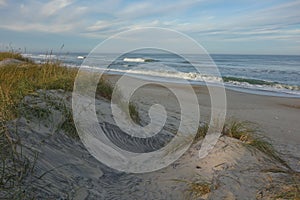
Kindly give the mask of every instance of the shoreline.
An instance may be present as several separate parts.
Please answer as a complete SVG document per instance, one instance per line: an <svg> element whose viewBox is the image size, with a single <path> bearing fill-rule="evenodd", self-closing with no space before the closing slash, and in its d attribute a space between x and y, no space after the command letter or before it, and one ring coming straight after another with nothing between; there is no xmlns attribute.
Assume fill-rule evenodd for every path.
<svg viewBox="0 0 300 200"><path fill-rule="evenodd" d="M227 82L219 83L200 81L196 81L185 79L174 78L170 77L156 76L147 75L139 74L133 74L135 73L126 75L127 76L138 79L152 81L159 82L163 82L173 84L182 85L187 84L183 82L187 82L193 86L207 86L205 85L214 86L222 85L224 86L226 90L230 90L238 92L257 95L274 97L295 98L300 99L300 95L298 94L290 93L282 91L268 90L267 90L263 88L251 88L243 87L232 85L227 85L226 86ZM125 74L120 74L113 72L102 72L104 77L105 76L122 76ZM79 67L75 67L79 69L80 69L80 65ZM69 67L71 66L66 66ZM140 76L141 78L138 77ZM289 90L292 91L294 90Z"/></svg>
<svg viewBox="0 0 300 200"><path fill-rule="evenodd" d="M295 97L300 98L300 89L299 82L287 82L278 80L275 78L261 78L258 76L249 75L249 79L247 74L241 75L228 74L222 72L222 66L222 64L219 68L223 80L226 87L235 90L243 92L271 96ZM185 74L175 74L177 75L167 73L167 75L165 71L161 72L152 74L147 71L131 71L131 76L145 76L142 78L149 79L161 79L163 82L165 78L169 82L176 82L180 83L182 80L191 82L189 84L201 85L205 85L206 77L210 81L213 77L213 82L210 84L218 84L219 78L212 76L203 74L203 76L198 74L192 74L192 78L188 72L182 72ZM80 68L85 61L83 59L82 63L77 60L77 64L74 56L75 62L74 60L71 62L64 58L61 59L57 58L64 65L68 67L75 68ZM113 74L118 75L122 75L122 73L127 73L128 68L114 68L109 72L105 71L105 73ZM40 62L44 63L45 58L40 58L41 60L35 58L34 61ZM205 78L202 80L200 77ZM30 56L27 57L30 58Z"/></svg>
<svg viewBox="0 0 300 200"><path fill-rule="evenodd" d="M247 88L243 88L231 86L226 86L224 85L225 90L227 91L236 93L253 95L265 97L284 98L291 99L300 100L300 96L296 96L292 94L282 94L278 92L274 91L268 91L252 89ZM189 84L194 88L203 88L207 87L206 82L200 82L196 83L190 82ZM138 77L133 75L133 76L130 75L126 77L128 77L140 80L157 82L159 85L160 81L159 80L155 80L150 78L149 79L145 78L138 78ZM105 77L111 77L109 78L116 77L121 77L124 75L112 73L103 73L102 76ZM172 84L179 86L181 85L185 85L185 83L182 83L174 81L162 81L163 83ZM221 84L216 84L212 83L207 85L213 87L217 86L217 87ZM265 94L267 93L273 93L271 94ZM164 77L160 77L158 78L162 78ZM80 68L79 66L78 69Z"/></svg>

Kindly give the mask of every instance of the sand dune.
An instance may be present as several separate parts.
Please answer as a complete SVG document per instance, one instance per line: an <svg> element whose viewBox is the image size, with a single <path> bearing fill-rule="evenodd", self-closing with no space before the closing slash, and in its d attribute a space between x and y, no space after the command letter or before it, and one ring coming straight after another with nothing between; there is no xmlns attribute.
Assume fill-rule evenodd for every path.
<svg viewBox="0 0 300 200"><path fill-rule="evenodd" d="M37 176L27 179L28 183L35 187L35 191L40 199L61 197L75 199L185 199L189 198L212 199L269 199L276 191L275 186L278 180L289 180L290 175L281 171L288 170L284 165L261 152L247 147L239 140L223 136L209 155L203 159L198 159L198 151L201 146L201 141L195 144L178 160L169 166L158 171L144 174L130 174L117 171L108 167L94 158L87 150L78 138L68 135L61 125L67 120L71 105L71 93L60 90L47 91L39 90L36 95L25 97L22 102L24 112L21 117L10 123L10 132L13 138L22 137L23 152L33 159L35 152L39 153L35 168ZM283 154L283 159L296 171L300 171L299 136L300 125L299 120L299 99L258 96L231 91L227 91L228 107L227 119L232 117L242 120L248 120L256 123L262 129L261 133L268 137L276 149ZM168 111L168 122L164 131L167 136L173 134L169 131L176 128L176 124L180 118L178 105L174 99L169 98L173 95L162 87L152 85L144 88L133 96L133 99L138 105L142 123L146 124L148 119L146 115L151 104L159 102L166 106ZM135 148L146 150L148 148L158 148L164 144L164 140L171 140L168 136L158 139L142 141L138 140L124 143L122 133L113 123L110 108L110 102L101 98L96 101L96 108L99 113L98 119L103 129L107 130L110 138L120 145L130 149ZM205 87L195 87L201 111L201 121L207 121L210 116L210 102L208 93ZM198 196L188 192L193 182L209 188L209 192ZM41 116L34 111L47 109L49 114Z"/></svg>

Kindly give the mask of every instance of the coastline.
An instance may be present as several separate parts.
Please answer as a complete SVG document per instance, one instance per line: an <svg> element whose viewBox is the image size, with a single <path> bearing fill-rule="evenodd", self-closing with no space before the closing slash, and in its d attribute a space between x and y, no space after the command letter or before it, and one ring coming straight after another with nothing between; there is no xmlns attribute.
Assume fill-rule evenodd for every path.
<svg viewBox="0 0 300 200"><path fill-rule="evenodd" d="M109 61L109 67L102 68L106 73L120 75L127 73L132 76L140 76L147 79L158 79L162 81L181 82L184 80L196 85L205 85L206 80L212 84L219 84L223 81L224 85L233 90L256 94L261 94L271 96L296 97L300 98L300 89L298 77L299 74L297 66L298 58L292 59L287 55L282 58L282 64L287 65L287 70L282 70L277 56L260 55L263 57L256 58L256 55L225 55L227 54L210 55L221 74L216 76L210 73L208 68L201 69L201 73L195 73L187 61L172 60L171 65L177 72L175 73L163 68L157 70L156 66L168 66L170 61L168 56L162 57L161 55L147 54L139 54L126 57L120 57L113 61ZM101 69L102 64L99 65L99 61L94 60L93 56L89 57L87 53L72 53L65 57L57 53L52 55L54 59L43 54L35 53L33 54L23 54L28 57L39 63L44 63L50 60L59 60L65 65L70 67L79 68L80 66L88 68L97 68ZM78 55L87 59L89 63L85 63L85 59L78 59ZM188 55L193 59L198 59L195 54ZM104 55L109 59L113 54ZM143 66L147 68L148 64L150 69L144 69ZM152 62L147 61L150 57ZM159 56L159 59L153 59ZM96 55L101 58L101 55ZM105 67L108 64L104 63Z"/></svg>
<svg viewBox="0 0 300 200"><path fill-rule="evenodd" d="M30 80L34 91L24 94L16 104L17 115L7 119L6 124L1 131L8 144L12 144L12 150L18 158L28 160L26 164L19 166L25 171L32 168L32 173L24 175L24 182L20 183L17 178L16 182L26 189L26 195L43 199L50 198L70 197L74 199L81 199L88 198L95 199L104 198L133 199L131 197L153 199L182 199L194 197L204 199L267 199L281 195L298 195L299 165L299 137L298 133L299 125L297 115L300 107L298 98L271 97L226 90L227 100L227 120L235 119L239 122L248 121L253 122L261 130L254 133L259 134L266 142L260 139L252 141L262 142L263 146L256 146L251 144L251 140L245 141L239 137L231 136L222 131L222 135L210 153L204 159L199 159L199 150L202 144L203 138L197 138L187 151L175 162L157 171L140 174L122 172L108 166L103 162L96 159L81 141L74 126L72 111L72 89L76 70L70 69L57 65L41 65L21 63L16 65L13 69L9 65L1 70L12 70L11 76L15 77L15 72L25 70L20 76L23 81ZM172 138L181 119L180 105L171 91L157 84L151 84L135 91L131 99L134 104L142 125L149 123L149 108L155 104L161 104L166 108L168 118L162 133L156 139L152 138L145 140L132 138L116 126L111 111L111 94L113 85L121 76L104 74L103 79L113 84L112 86L104 81L98 87L95 103L97 118L93 123L98 123L114 143L133 152L148 151L161 146ZM170 87L186 94L184 101L191 107L200 106L200 122L199 127L210 120L210 94L205 86L192 86L199 101L194 102L188 101L190 97L183 84L167 83ZM43 88L31 79L30 73L40 74L43 68L57 72L53 74L47 74L48 78L43 77L40 81ZM12 195L24 191L13 188L5 194ZM18 79L14 79L16 86L16 91L23 90ZM9 168L9 162L4 162L10 171L5 171L8 175L17 173ZM126 86L131 87L135 80L126 82ZM170 151L175 150L179 146L171 146ZM278 158L272 147L280 153ZM15 145L22 151L14 151ZM250 128L246 135L252 133ZM58 79L63 81L57 85ZM4 157L9 161L10 157ZM260 147L267 148L266 151Z"/></svg>

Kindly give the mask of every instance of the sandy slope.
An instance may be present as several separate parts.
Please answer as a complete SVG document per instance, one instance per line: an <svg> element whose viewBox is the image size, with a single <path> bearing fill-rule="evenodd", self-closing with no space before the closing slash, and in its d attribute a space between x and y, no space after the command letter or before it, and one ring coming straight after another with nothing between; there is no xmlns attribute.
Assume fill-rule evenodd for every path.
<svg viewBox="0 0 300 200"><path fill-rule="evenodd" d="M257 198L268 199L265 189L277 180L286 178L286 174L280 173L273 173L268 169L275 169L284 167L260 152L247 148L239 141L230 138L222 137L209 155L202 160L198 160L198 152L201 142L192 146L180 159L171 165L158 171L144 174L128 174L111 169L92 157L81 142L66 135L60 125L66 120L66 114L64 110L52 106L58 103L63 103L70 110L71 94L60 91L39 91L36 95L26 97L23 102L26 108L23 116L11 123L10 130L13 136L16 127L24 145L24 150L29 155L36 151L40 153L36 166L36 173L41 175L46 171L48 172L40 179L35 181L38 198L43 199L47 198L54 199L61 197L75 199L187 199L191 197L186 193L187 184L177 180L194 181L204 180L209 182L213 192L198 198L211 199L253 199ZM299 100L273 97L266 97L227 91L228 105L228 116L243 120L248 120L258 123L265 135L271 138L276 148L285 155L284 157L294 169L300 171L299 160L300 127L299 118ZM170 92L159 86L150 86L135 94L132 99L137 102L143 123L147 123L147 109L154 103L161 103L167 106L168 116L167 132L176 128L178 120L178 105ZM113 122L109 111L110 103L102 98L96 101L100 122L106 122L103 126L116 141L121 138L122 134L115 126L108 125ZM209 96L204 86L195 88L197 93L201 110L201 120L207 120L210 112L209 105ZM50 114L43 118L32 113L32 108L41 108L50 110ZM149 143L142 143L133 140L138 148L144 148Z"/></svg>
<svg viewBox="0 0 300 200"><path fill-rule="evenodd" d="M256 123L262 132L263 135L267 137L278 151L285 155L284 157L289 161L291 166L296 170L300 171L300 104L300 99L294 98L273 97L249 94L228 90L226 91L227 97L227 119L234 118L234 119L245 120ZM198 92L200 101L200 106L204 110L203 115L208 116L209 110L209 105L201 103L202 102L209 102L209 97L208 93L198 91L206 91L204 87L196 88Z"/></svg>

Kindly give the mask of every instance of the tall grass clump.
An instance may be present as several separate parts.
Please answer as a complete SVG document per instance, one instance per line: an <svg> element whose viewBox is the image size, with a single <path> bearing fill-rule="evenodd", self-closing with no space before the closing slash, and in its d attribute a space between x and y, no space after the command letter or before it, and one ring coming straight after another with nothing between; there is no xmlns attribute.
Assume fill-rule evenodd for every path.
<svg viewBox="0 0 300 200"><path fill-rule="evenodd" d="M222 132L223 135L227 136L240 140L244 142L248 141L252 138L254 133L258 131L256 128L254 128L252 123L245 121L240 121L232 120L224 125Z"/></svg>
<svg viewBox="0 0 300 200"><path fill-rule="evenodd" d="M39 89L62 89L68 91L72 91L73 87L74 80L78 70L61 66L58 62L48 62L44 64L27 63L23 64L11 64L0 67L0 107L3 108L0 112L0 120L10 120L16 117L16 107L25 96L34 92ZM0 53L1 54L3 57L3 53Z"/></svg>
<svg viewBox="0 0 300 200"><path fill-rule="evenodd" d="M53 61L49 61L44 64L37 64L27 58L22 57L22 55L18 53L8 52L0 52L0 61L9 58L16 59L23 62L17 63L11 62L13 63L2 64L0 67L0 147L1 156L0 161L0 199L33 199L31 187L33 187L33 183L28 182L27 178L31 176L34 170L35 160L30 159L22 153L22 149L21 138L12 137L7 129L7 122L16 118L19 114L19 105L21 101L26 95L33 94L39 89L62 89L67 91L71 91L73 87L73 84L77 71L76 69L67 68L62 66L59 62Z"/></svg>
<svg viewBox="0 0 300 200"><path fill-rule="evenodd" d="M31 59L23 57L20 53L14 52L0 52L0 61L4 61L3 60L11 58L12 59L16 59L20 61L28 62L33 63L33 61Z"/></svg>
<svg viewBox="0 0 300 200"><path fill-rule="evenodd" d="M238 139L239 140L243 142L247 146L260 151L262 152L271 158L277 161L287 168L288 169L290 169L290 166L281 158L279 154L274 148L268 140L268 139L258 134L259 130L255 126L254 124L247 121L241 121L233 120L228 123L224 125L222 133L223 135Z"/></svg>
<svg viewBox="0 0 300 200"><path fill-rule="evenodd" d="M0 199L34 199L34 189L40 187L31 182L33 172L34 174L35 159L33 160L22 153L22 147L21 138L12 137L7 128L7 122L17 118L21 114L20 107L22 99L28 95L35 95L37 90L41 89L46 90L57 89L61 89L65 91L72 91L78 69L65 67L59 62L54 60L50 60L42 64L35 63L29 59L22 57L20 53L6 52L0 52L0 61L11 58L23 61L19 63L14 62L0 65L0 152ZM76 134L72 113L68 108L63 107L66 117L66 121L61 125L61 129ZM112 90L102 79L98 85L99 89L107 99L111 96ZM48 116L50 109L40 109L33 112L38 114L38 119L42 116ZM71 136L77 137L75 134Z"/></svg>
<svg viewBox="0 0 300 200"><path fill-rule="evenodd" d="M206 123L201 124L198 128L198 129L194 139L194 143L196 143L205 137L208 131L209 127L210 126Z"/></svg>
<svg viewBox="0 0 300 200"><path fill-rule="evenodd" d="M274 148L268 140L264 137L259 134L259 130L254 123L246 121L240 121L232 119L226 123L223 127L221 135L229 137L234 138L241 141L245 146L250 148L250 150L259 151L263 153L273 160L281 164L284 167L266 169L265 172L284 173L291 176L291 180L287 181L285 180L281 182L276 185L277 189L275 189L275 195L273 195L274 199L285 199L300 200L300 186L299 182L300 178L300 173L293 170ZM186 191L190 194L192 199L198 199L205 194L210 193L214 186L208 182L199 179L196 181L176 180L179 182L183 182L187 184L188 188ZM207 123L204 123L199 126L198 131L194 139L194 143L195 143L204 138L208 132L209 126Z"/></svg>
<svg viewBox="0 0 300 200"><path fill-rule="evenodd" d="M262 152L271 158L279 162L288 169L290 169L289 165L281 158L279 154L274 148L268 140L268 139L259 134L259 129L254 125L256 124L246 121L240 121L232 119L227 122L223 127L221 135L237 139L243 142L246 146L251 148L252 149L258 150ZM194 142L195 143L204 138L206 135L208 131L209 125L206 123L202 124L204 125L199 126L198 131L195 137Z"/></svg>
<svg viewBox="0 0 300 200"><path fill-rule="evenodd" d="M106 81L102 79L101 79L98 84L97 86L96 93L98 95L107 99L111 100L113 91L113 86L112 88L111 84Z"/></svg>
<svg viewBox="0 0 300 200"><path fill-rule="evenodd" d="M125 99L121 90L117 87L115 87L114 96L115 94L114 99L112 99L112 103L116 104L127 116L129 118L135 123L140 125L141 119L139 115L138 108L138 106L134 103L132 101L128 101L130 102L128 103L123 100ZM113 92L113 89L110 85L111 89L111 92ZM111 95L110 93L110 100L112 97L112 93ZM105 91L109 89L104 90ZM99 89L99 86L98 87Z"/></svg>
<svg viewBox="0 0 300 200"><path fill-rule="evenodd" d="M29 179L33 173L37 154L35 154L34 158L30 160L27 156L23 155L22 150L17 151L17 148L20 147L19 140L14 140L10 137L5 125L2 123L0 123L0 185L0 199L34 199L33 190L34 187L40 187L35 185L34 179Z"/></svg>
<svg viewBox="0 0 300 200"><path fill-rule="evenodd" d="M295 181L291 182L287 185L280 186L282 187L278 189L277 194L276 193L274 199L283 199L296 200L300 200L300 178L299 178Z"/></svg>

